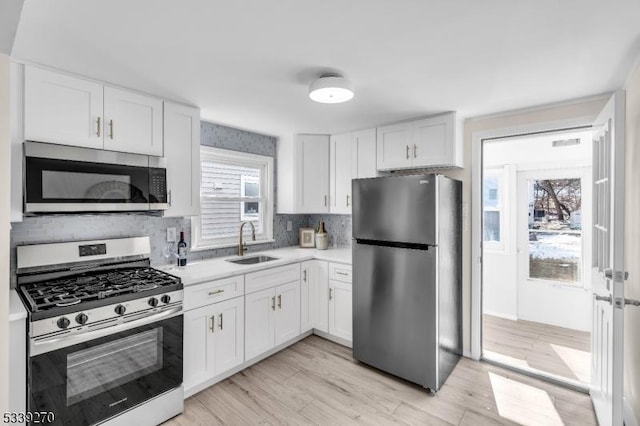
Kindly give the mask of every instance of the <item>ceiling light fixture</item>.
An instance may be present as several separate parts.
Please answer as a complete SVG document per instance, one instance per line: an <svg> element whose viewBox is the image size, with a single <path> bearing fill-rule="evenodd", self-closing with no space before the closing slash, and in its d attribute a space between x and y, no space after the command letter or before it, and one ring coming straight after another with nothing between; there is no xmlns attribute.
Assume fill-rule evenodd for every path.
<svg viewBox="0 0 640 426"><path fill-rule="evenodd" d="M338 74L332 73L326 73L316 80L312 82L309 88L309 97L316 102L325 103L340 103L348 101L354 97L353 89L350 81Z"/></svg>

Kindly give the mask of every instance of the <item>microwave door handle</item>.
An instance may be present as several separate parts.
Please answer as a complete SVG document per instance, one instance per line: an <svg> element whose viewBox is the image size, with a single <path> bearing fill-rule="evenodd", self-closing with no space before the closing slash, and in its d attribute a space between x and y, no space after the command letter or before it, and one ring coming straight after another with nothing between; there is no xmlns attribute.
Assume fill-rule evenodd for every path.
<svg viewBox="0 0 640 426"><path fill-rule="evenodd" d="M64 335L60 337L56 336L40 340L30 341L30 356L38 355L98 338L114 334L119 332L129 330L141 326L146 325L182 314L182 305L176 306L159 313L153 313L137 319L115 325L105 325L104 327L88 332L75 335Z"/></svg>

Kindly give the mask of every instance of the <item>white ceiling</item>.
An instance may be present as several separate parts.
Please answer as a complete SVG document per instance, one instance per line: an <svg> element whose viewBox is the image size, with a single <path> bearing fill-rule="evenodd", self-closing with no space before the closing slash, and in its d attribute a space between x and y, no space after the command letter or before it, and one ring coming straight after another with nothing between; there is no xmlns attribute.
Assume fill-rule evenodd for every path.
<svg viewBox="0 0 640 426"><path fill-rule="evenodd" d="M25 0L12 56L200 106L205 120L277 136L301 132L336 133L451 110L468 117L598 94L621 87L640 49L640 0L623 0L226 0ZM339 71L352 80L357 94L350 103L335 105L316 104L307 97L307 85L324 70Z"/></svg>

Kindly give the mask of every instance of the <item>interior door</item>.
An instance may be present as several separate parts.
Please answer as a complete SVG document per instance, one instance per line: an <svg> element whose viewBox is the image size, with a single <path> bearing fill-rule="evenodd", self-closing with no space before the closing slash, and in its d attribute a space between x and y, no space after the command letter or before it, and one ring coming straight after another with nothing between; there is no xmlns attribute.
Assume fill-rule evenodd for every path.
<svg viewBox="0 0 640 426"><path fill-rule="evenodd" d="M624 284L625 278L623 258L624 194L624 171L625 93L620 91L613 95L594 123L593 160L593 246L592 279L593 302L592 377L591 397L599 423L604 426L623 424L623 356Z"/></svg>

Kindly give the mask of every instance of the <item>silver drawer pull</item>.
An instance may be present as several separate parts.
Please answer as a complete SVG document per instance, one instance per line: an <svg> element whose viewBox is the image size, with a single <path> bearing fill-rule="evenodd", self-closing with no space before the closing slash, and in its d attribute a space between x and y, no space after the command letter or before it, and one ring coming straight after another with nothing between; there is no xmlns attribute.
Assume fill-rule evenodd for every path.
<svg viewBox="0 0 640 426"><path fill-rule="evenodd" d="M336 274L346 276L350 275L348 273L336 271Z"/></svg>
<svg viewBox="0 0 640 426"><path fill-rule="evenodd" d="M226 290L222 289L217 289L219 290L212 291L207 294L210 296L211 296L219 294L224 292Z"/></svg>

